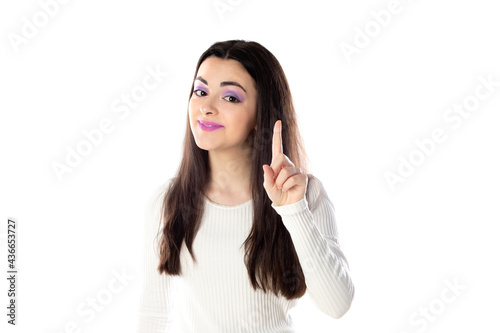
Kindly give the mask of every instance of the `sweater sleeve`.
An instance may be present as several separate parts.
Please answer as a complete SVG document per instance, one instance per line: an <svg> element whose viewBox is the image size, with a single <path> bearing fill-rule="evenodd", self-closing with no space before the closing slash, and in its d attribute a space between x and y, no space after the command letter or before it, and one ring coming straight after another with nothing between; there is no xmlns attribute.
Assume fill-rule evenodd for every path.
<svg viewBox="0 0 500 333"><path fill-rule="evenodd" d="M162 185L153 195L148 202L145 213L143 257L143 282L140 299L139 308L139 313L137 333L151 333L168 332L173 318L172 313L176 291L175 277L159 274L157 267L159 262L158 237L156 237L160 224L160 217L162 200L166 185Z"/></svg>
<svg viewBox="0 0 500 333"><path fill-rule="evenodd" d="M313 302L321 311L334 318L339 318L347 312L354 296L354 286L351 279L347 260L340 248L333 204L328 197L322 183L315 177L310 177L308 187L309 195L296 203L283 206L272 206L282 218L284 224L290 234L304 274L308 292ZM308 197L314 204L311 212L307 199Z"/></svg>

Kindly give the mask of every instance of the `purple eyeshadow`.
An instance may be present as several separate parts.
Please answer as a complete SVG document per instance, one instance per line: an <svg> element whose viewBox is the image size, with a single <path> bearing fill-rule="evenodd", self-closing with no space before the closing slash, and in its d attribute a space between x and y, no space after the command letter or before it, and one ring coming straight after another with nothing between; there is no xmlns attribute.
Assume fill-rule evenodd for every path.
<svg viewBox="0 0 500 333"><path fill-rule="evenodd" d="M235 91L229 90L224 93L224 97L226 97L230 95L235 97L241 102L245 101L244 100L244 97L239 93Z"/></svg>
<svg viewBox="0 0 500 333"><path fill-rule="evenodd" d="M236 91L232 90L226 90L223 95L224 97L233 96L237 98L240 102L243 102L245 100L244 96L240 93ZM198 85L196 85L193 90L193 91L200 90L206 93L208 93L207 92L204 86Z"/></svg>
<svg viewBox="0 0 500 333"><path fill-rule="evenodd" d="M199 90L204 91L206 94L206 91L203 86L195 86L194 91Z"/></svg>

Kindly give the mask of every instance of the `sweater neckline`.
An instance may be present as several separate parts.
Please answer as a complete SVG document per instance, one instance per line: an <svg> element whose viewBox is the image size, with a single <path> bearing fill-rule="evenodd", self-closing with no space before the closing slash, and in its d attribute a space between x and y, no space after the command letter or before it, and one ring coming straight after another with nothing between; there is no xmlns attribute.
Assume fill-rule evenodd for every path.
<svg viewBox="0 0 500 333"><path fill-rule="evenodd" d="M252 199L251 199L243 203L236 205L229 206L216 203L210 200L207 196L203 195L205 197L205 201L210 205L218 208L227 209L235 209L247 206L248 205L254 200Z"/></svg>

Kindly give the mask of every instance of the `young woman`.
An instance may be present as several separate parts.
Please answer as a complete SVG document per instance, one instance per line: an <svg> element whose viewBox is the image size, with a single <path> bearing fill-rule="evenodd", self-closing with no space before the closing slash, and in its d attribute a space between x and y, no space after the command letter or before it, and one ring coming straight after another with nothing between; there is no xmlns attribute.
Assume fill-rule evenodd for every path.
<svg viewBox="0 0 500 333"><path fill-rule="evenodd" d="M240 40L214 43L199 59L190 93L183 156L176 176L168 180L153 197L146 223L144 282L140 306L139 333L165 332L229 333L248 332L295 332L288 311L307 292L318 309L334 318L340 318L350 307L354 292L347 261L338 244L334 208L321 182L306 170L305 155L287 80L278 60L261 44Z"/></svg>

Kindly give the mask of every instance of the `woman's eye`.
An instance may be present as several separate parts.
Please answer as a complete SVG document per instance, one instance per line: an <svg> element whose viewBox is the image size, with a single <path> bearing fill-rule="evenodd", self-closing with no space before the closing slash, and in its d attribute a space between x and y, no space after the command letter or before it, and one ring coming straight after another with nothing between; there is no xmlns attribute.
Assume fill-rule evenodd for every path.
<svg viewBox="0 0 500 333"><path fill-rule="evenodd" d="M205 95L203 95L204 93L206 96L206 92L202 90L198 89L197 89L193 91L194 94L200 97Z"/></svg>
<svg viewBox="0 0 500 333"><path fill-rule="evenodd" d="M240 101L235 97L233 96L227 96L223 98L229 102L236 103Z"/></svg>

